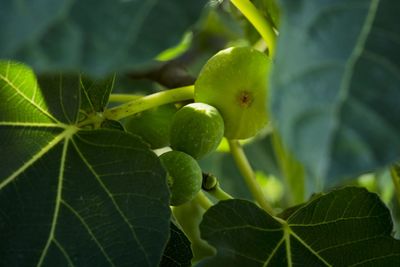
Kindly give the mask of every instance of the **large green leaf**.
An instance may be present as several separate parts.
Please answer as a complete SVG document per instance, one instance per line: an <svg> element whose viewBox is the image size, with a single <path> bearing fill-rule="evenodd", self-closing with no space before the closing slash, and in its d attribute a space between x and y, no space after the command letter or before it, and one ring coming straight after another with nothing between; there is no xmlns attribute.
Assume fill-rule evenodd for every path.
<svg viewBox="0 0 400 267"><path fill-rule="evenodd" d="M70 1L35 0L25 1L5 0L0 2L0 58L15 59L29 63L38 71L71 70L79 70L92 74L100 75L114 71L128 70L150 62L160 52L178 43L182 35L197 19L207 0L188 1L184 0L172 0L166 1L160 0L138 1L100 0Z"/></svg>
<svg viewBox="0 0 400 267"><path fill-rule="evenodd" d="M139 139L132 135L120 131L110 130L80 130L75 124L79 107L79 79L60 76L43 78L39 87L33 74L29 68L21 64L2 62L0 68L0 140L1 153L0 184L0 266L157 266L160 260L169 235L169 195L164 172L156 155ZM71 85L76 85L74 91Z"/></svg>
<svg viewBox="0 0 400 267"><path fill-rule="evenodd" d="M175 224L171 222L170 233L170 237L164 252L160 265L160 267L191 267L191 259L193 258L193 254L191 248L191 244L189 240L185 235Z"/></svg>
<svg viewBox="0 0 400 267"><path fill-rule="evenodd" d="M275 66L272 75L272 110L275 123L286 144L316 177L328 178L330 182L337 182L340 178L357 175L378 168L400 157L400 106L397 101L400 97L400 23L398 16L400 9L400 2L389 0L339 0L322 1L316 0L301 0L297 1L281 0L282 18Z"/></svg>
<svg viewBox="0 0 400 267"><path fill-rule="evenodd" d="M68 9L71 1L65 0L55 1L51 0L19 1L11 0L2 0L0 4L0 51L0 57L14 54L23 44L31 42L38 39L42 33L51 23L61 17L64 11Z"/></svg>
<svg viewBox="0 0 400 267"><path fill-rule="evenodd" d="M244 266L248 267L259 266L398 266L400 262L400 241L395 239L391 236L393 227L389 211L376 195L368 192L364 188L348 187L343 189L333 191L325 195L316 196L307 203L293 210L286 220L273 217L252 203L242 200L235 200L221 201L206 212L203 221L200 226L202 237L218 249L217 256L209 260L204 266Z"/></svg>

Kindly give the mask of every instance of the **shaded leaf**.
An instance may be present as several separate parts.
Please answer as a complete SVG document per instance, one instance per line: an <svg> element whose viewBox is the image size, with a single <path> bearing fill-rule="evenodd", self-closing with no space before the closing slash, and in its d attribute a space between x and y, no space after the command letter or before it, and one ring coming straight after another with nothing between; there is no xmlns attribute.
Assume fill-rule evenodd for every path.
<svg viewBox="0 0 400 267"><path fill-rule="evenodd" d="M162 51L178 43L183 33L196 21L206 2L205 0L197 1L174 0L166 1L155 0L149 1L91 0L81 1L63 1L35 0L24 2L8 0L0 2L0 58L14 59L26 62L33 66L35 70L42 72L72 70L78 70L86 73L100 75L117 71L126 71L149 63Z"/></svg>
<svg viewBox="0 0 400 267"><path fill-rule="evenodd" d="M81 105L80 109L87 114L99 112L103 112L108 102L109 97L114 86L115 76L113 76L103 79L94 80L86 76L81 76L80 80L81 88Z"/></svg>
<svg viewBox="0 0 400 267"><path fill-rule="evenodd" d="M275 66L272 75L272 111L275 123L285 143L316 177L328 178L330 183L336 183L339 179L360 174L383 166L400 157L400 115L400 106L397 101L400 97L400 54L399 50L400 22L397 17L400 10L400 2L387 0L330 1L308 0L293 1L281 0L282 18Z"/></svg>
<svg viewBox="0 0 400 267"><path fill-rule="evenodd" d="M400 241L395 239L391 236L393 228L390 212L380 200L376 194L370 193L364 189L355 187L349 187L335 190L325 195L316 196L307 203L288 213L288 218L284 220L273 217L252 203L242 200L235 200L221 201L206 212L203 221L200 226L202 237L218 249L217 256L209 260L205 266L342 266L396 266L400 264Z"/></svg>
<svg viewBox="0 0 400 267"><path fill-rule="evenodd" d="M21 64L1 62L0 67L0 136L1 157L0 182L0 266L127 266L157 266L161 258L164 246L167 241L170 217L169 202L169 195L164 172L156 155L139 139L132 135L120 131L110 130L99 130L87 131L78 129L74 124L79 106L79 90L74 90L71 85L76 84L79 89L79 80L53 76L42 80L43 87L39 87L33 74L29 68Z"/></svg>
<svg viewBox="0 0 400 267"><path fill-rule="evenodd" d="M125 130L124 126L118 121L110 120L105 119L107 120L104 120L102 124L101 123L101 128L114 129L114 130L125 131Z"/></svg>
<svg viewBox="0 0 400 267"><path fill-rule="evenodd" d="M1 56L14 54L20 48L22 44L31 42L36 39L38 39L43 31L54 21L63 15L63 12L69 9L70 1L66 0L55 1L51 0L41 0L20 2L12 0L3 0L0 4L0 32L2 33L0 36Z"/></svg>
<svg viewBox="0 0 400 267"><path fill-rule="evenodd" d="M171 221L170 228L170 237L164 252L161 263L160 262L160 267L187 267L191 266L191 260L193 256L191 249L190 242L183 232L173 223Z"/></svg>
<svg viewBox="0 0 400 267"><path fill-rule="evenodd" d="M58 120L60 122L68 124L75 124L78 119L78 110L80 106L79 79L77 75L71 75L61 74L43 75L38 77L37 81L42 92L44 100L45 101L50 113L54 115ZM27 74L21 73L20 75L22 79Z"/></svg>

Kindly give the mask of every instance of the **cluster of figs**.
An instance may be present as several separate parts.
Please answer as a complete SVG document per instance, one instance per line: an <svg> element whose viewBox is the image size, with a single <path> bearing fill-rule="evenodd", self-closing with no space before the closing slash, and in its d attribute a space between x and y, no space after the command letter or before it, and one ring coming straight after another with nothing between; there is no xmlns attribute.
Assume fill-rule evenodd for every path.
<svg viewBox="0 0 400 267"><path fill-rule="evenodd" d="M202 187L202 171L197 161L207 155L216 150L223 137L230 139L244 139L252 137L264 127L268 120L266 106L268 75L271 60L264 53L249 47L234 47L220 51L208 60L202 69L195 83L194 102L177 109L174 104L164 105L138 114L128 122L126 126L127 130L142 137L154 149L168 146L173 149L159 156L167 175L167 179L171 194L170 205L177 206L193 199Z"/></svg>

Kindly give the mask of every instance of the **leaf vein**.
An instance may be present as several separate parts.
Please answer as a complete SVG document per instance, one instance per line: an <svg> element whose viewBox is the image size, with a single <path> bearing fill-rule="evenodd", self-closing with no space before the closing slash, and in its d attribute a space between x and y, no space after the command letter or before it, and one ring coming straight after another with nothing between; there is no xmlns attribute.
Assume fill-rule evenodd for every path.
<svg viewBox="0 0 400 267"><path fill-rule="evenodd" d="M271 252L271 253L268 257L263 265L263 267L267 267L270 261L273 257L275 253L276 253L280 246L285 240L285 236L284 235L280 241L279 241L275 247Z"/></svg>
<svg viewBox="0 0 400 267"><path fill-rule="evenodd" d="M67 130L58 135L53 139L44 147L34 155L18 169L8 177L3 180L0 184L0 190L2 189L17 178L17 177L32 165L49 151L54 147L69 134L71 134Z"/></svg>
<svg viewBox="0 0 400 267"><path fill-rule="evenodd" d="M371 237L360 239L347 242L342 243L332 246L331 246L318 250L317 253L325 252L326 251L337 248L346 246L351 244L355 244L361 242L363 242L375 239L378 237L380 237L383 235L376 235Z"/></svg>
<svg viewBox="0 0 400 267"><path fill-rule="evenodd" d="M358 266L363 265L364 267L365 263L370 262L377 260L386 258L396 256L400 256L400 253L390 253L392 254L388 254L384 256L376 257L371 258L357 263L352 265L350 265L350 267L353 266Z"/></svg>
<svg viewBox="0 0 400 267"><path fill-rule="evenodd" d="M57 191L56 195L54 211L49 235L47 241L40 257L39 261L37 265L38 267L42 265L49 249L52 241L54 239L56 227L58 220L59 213L61 200L62 196L63 181L64 177L65 165L66 158L68 146L69 144L70 138L67 138L64 144L61 156L60 167L58 179Z"/></svg>
<svg viewBox="0 0 400 267"><path fill-rule="evenodd" d="M58 120L47 111L45 110L40 106L36 103L31 101L26 95L21 92L17 86L5 76L1 74L0 75L0 79L1 79L5 82L13 89L14 89L16 93L22 97L29 103L36 108L42 113L48 117L55 122L61 124ZM10 64L9 62L8 65Z"/></svg>
<svg viewBox="0 0 400 267"><path fill-rule="evenodd" d="M67 261L68 262L68 266L70 267L74 267L75 266L72 261L72 260L68 254L65 248L58 242L56 238L53 238L53 241L54 243L58 248Z"/></svg>
<svg viewBox="0 0 400 267"><path fill-rule="evenodd" d="M84 219L85 218L82 218L78 212L64 200L62 198L61 203L81 222L81 223L87 231L90 236L91 236L93 240L96 244L105 258L111 265L111 266L115 266L115 265L100 243L94 234L91 230L89 226Z"/></svg>
<svg viewBox="0 0 400 267"><path fill-rule="evenodd" d="M371 216L353 217L348 217L346 218L342 217L334 220L321 222L312 224L288 224L292 227L300 226L303 227L310 227L324 225L330 224L334 224L341 221L360 220L370 219L374 218L378 218L386 216L386 213L382 213L380 214L375 216Z"/></svg>
<svg viewBox="0 0 400 267"><path fill-rule="evenodd" d="M76 150L81 158L100 185L103 190L105 191L106 195L110 198L111 202L125 223L126 223L130 230L132 234L132 236L139 246L145 256L146 261L149 267L150 266L151 266L149 258L147 253L143 246L142 242L139 239L136 233L136 231L129 221L123 213L119 206L116 202L111 193L101 179L97 173L92 167L91 165L81 151L76 143L72 140L73 143Z"/></svg>
<svg viewBox="0 0 400 267"><path fill-rule="evenodd" d="M343 107L349 94L350 86L354 73L355 66L362 54L365 49L365 45L371 30L379 3L379 0L371 0L371 2L365 20L364 24L357 39L356 44L352 52L345 65L344 74L342 78L338 92L338 101L335 108L333 112L334 114L335 124L331 134L330 139L328 146L330 151L334 150L333 149L334 143L334 138L340 130L341 112L343 111ZM326 163L330 161L330 157L332 157L332 152L327 157ZM326 172L328 166L324 166L325 170L322 172Z"/></svg>
<svg viewBox="0 0 400 267"><path fill-rule="evenodd" d="M311 247L292 231L290 229L290 234L295 238L306 248L315 256L322 262L327 266L333 266L330 264L324 259Z"/></svg>

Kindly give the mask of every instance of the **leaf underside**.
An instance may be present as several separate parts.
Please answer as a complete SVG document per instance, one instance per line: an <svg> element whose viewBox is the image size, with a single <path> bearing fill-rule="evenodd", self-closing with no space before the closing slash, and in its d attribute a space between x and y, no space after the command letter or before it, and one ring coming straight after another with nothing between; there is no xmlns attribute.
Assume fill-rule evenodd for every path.
<svg viewBox="0 0 400 267"><path fill-rule="evenodd" d="M400 23L398 16L400 9L400 2L388 0L339 0L322 1L316 0L303 0L297 1L281 0L282 18L275 66L271 76L272 94L272 111L276 125L284 141L315 177L326 178L330 184L336 183L345 177L354 176L384 166L400 157L400 106L398 102L400 94Z"/></svg>
<svg viewBox="0 0 400 267"><path fill-rule="evenodd" d="M102 129L98 130L80 130L76 126L80 104L79 81L76 77L54 76L40 79L40 87L31 70L22 64L7 62L0 62L0 144L1 150L0 191L0 266L157 266L160 260L169 235L170 210L168 205L169 195L164 172L155 154L138 137L119 131Z"/></svg>
<svg viewBox="0 0 400 267"><path fill-rule="evenodd" d="M398 266L400 262L400 241L395 239L391 236L393 228L390 212L375 194L370 193L364 189L355 187L347 187L314 198L295 210L283 221L278 220L250 202L242 200L234 200L222 201L208 210L200 226L202 237L218 249L217 256L207 261L204 266L345 266Z"/></svg>

